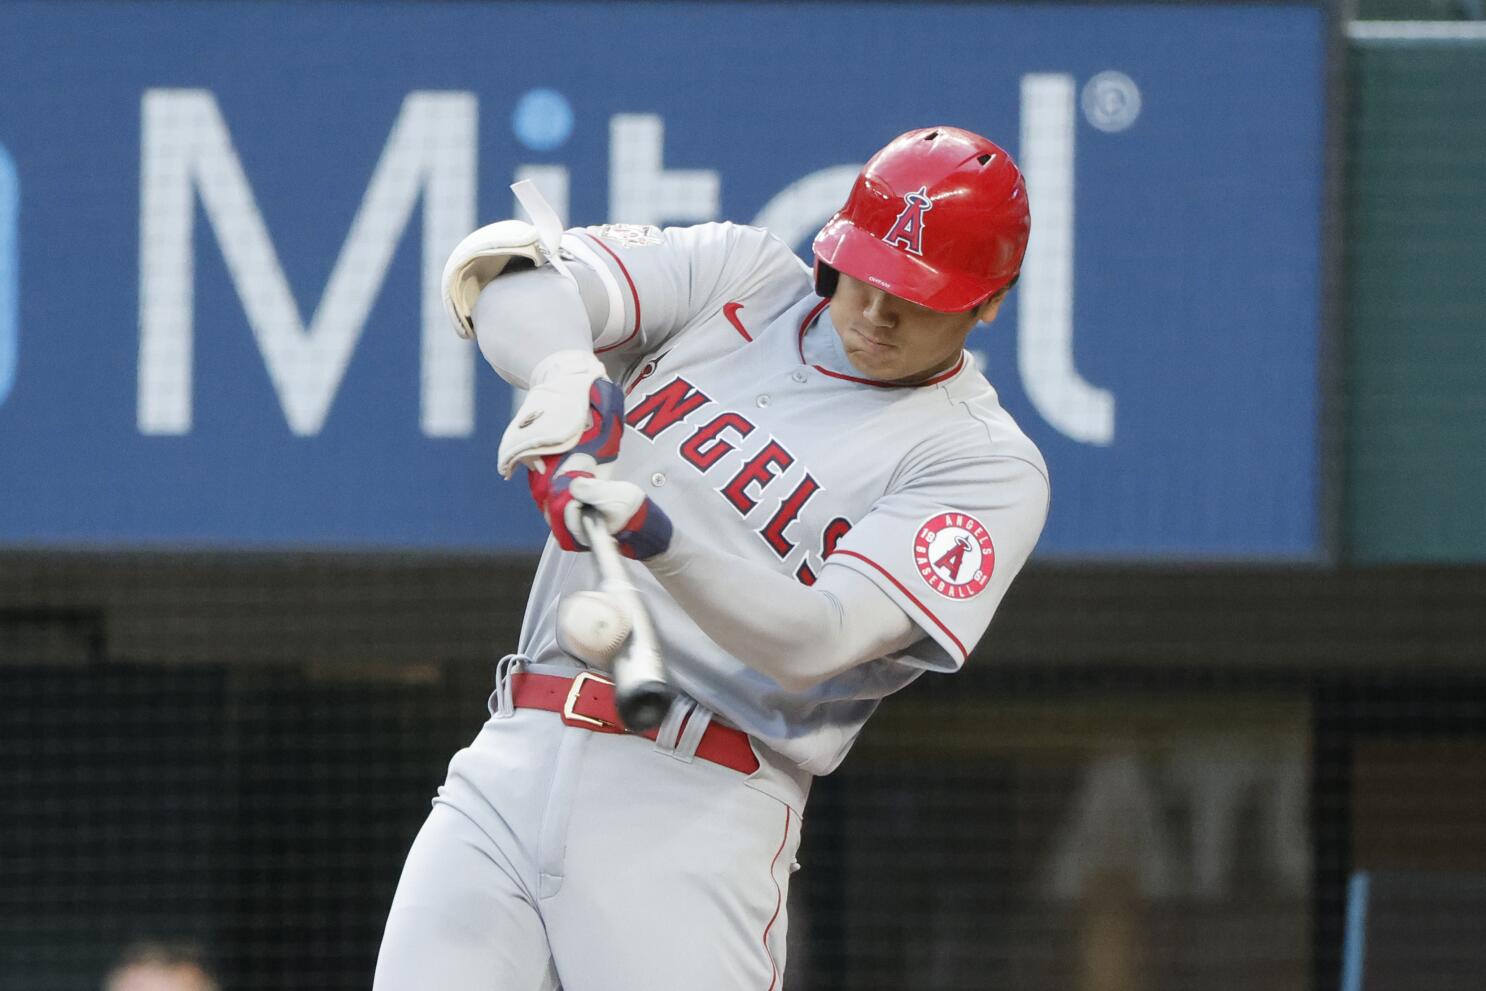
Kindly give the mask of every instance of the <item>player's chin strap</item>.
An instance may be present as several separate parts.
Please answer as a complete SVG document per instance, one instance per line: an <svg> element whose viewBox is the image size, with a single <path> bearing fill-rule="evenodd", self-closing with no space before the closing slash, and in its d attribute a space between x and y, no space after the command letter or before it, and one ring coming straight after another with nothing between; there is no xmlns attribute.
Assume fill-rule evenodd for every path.
<svg viewBox="0 0 1486 991"><path fill-rule="evenodd" d="M530 267L549 265L576 286L576 278L560 255L559 247L563 231L562 221L531 180L523 180L510 187L533 221L507 220L486 225L469 234L456 245L445 264L441 277L444 307L458 334L467 339L474 338L473 310L482 290L514 262Z"/></svg>

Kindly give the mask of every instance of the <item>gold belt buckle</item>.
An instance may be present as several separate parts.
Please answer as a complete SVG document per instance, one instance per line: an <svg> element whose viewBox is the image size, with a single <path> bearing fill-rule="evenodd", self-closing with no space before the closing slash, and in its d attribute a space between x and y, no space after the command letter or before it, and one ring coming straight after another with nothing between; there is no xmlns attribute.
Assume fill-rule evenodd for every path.
<svg viewBox="0 0 1486 991"><path fill-rule="evenodd" d="M601 719L576 713L574 709L585 683L590 680L611 686L615 683L612 680L586 670L581 672L573 679L562 708L561 715L565 723L572 725L587 725L600 728L614 728L618 725Z"/></svg>

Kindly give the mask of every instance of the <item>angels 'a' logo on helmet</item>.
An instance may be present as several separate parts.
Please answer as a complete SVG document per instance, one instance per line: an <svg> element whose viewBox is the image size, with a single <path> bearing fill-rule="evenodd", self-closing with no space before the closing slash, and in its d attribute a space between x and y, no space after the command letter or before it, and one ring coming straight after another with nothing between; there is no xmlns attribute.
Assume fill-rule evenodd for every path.
<svg viewBox="0 0 1486 991"><path fill-rule="evenodd" d="M994 547L987 531L977 519L964 513L941 513L927 521L916 531L913 547L915 566L928 587L947 598L958 600L970 598L987 588L994 568Z"/></svg>
<svg viewBox="0 0 1486 991"><path fill-rule="evenodd" d="M904 195L905 206L896 218L892 226L882 239L888 243L900 246L914 255L922 255L922 236L924 224L924 214L933 208L933 202L927 193L927 186L921 186L919 190Z"/></svg>

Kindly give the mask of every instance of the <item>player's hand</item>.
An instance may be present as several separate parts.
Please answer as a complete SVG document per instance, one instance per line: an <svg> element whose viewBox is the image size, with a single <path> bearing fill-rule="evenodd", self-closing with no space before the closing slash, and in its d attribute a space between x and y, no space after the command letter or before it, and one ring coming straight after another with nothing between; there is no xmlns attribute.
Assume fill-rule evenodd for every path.
<svg viewBox="0 0 1486 991"><path fill-rule="evenodd" d="M570 551L586 551L580 514L584 506L596 508L624 556L638 560L645 560L669 548L673 531L672 524L665 512L637 486L627 481L600 479L582 472L565 472L553 478L544 514L560 547Z"/></svg>
<svg viewBox="0 0 1486 991"><path fill-rule="evenodd" d="M503 477L509 478L519 463L535 471L551 471L551 464L544 463L542 458L572 452L587 455L588 462L573 462L566 470L588 470L613 460L617 455L623 415L623 394L605 375L603 366L590 351L562 350L546 357L532 371L528 394L503 435L498 452L498 468Z"/></svg>
<svg viewBox="0 0 1486 991"><path fill-rule="evenodd" d="M556 477L569 472L583 472L597 478L608 478L611 464L617 457L623 432L624 397L619 388L607 379L597 379L590 385L587 427L574 445L563 453L542 455L528 466L528 483L531 494L539 510L545 514L551 484Z"/></svg>

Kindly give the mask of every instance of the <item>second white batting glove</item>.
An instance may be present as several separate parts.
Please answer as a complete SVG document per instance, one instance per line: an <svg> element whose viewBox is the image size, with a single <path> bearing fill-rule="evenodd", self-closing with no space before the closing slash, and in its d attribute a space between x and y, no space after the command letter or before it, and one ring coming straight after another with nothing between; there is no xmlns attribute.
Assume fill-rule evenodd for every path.
<svg viewBox="0 0 1486 991"><path fill-rule="evenodd" d="M519 463L540 471L542 456L568 452L578 443L590 425L591 388L595 381L605 378L605 369L591 351L563 350L549 355L532 370L528 393L503 435L498 452L498 469L503 477L510 478Z"/></svg>
<svg viewBox="0 0 1486 991"><path fill-rule="evenodd" d="M597 510L623 555L633 559L644 560L668 550L674 529L666 513L637 486L627 481L598 479L579 472L559 474L554 480L545 510L547 520L560 547L566 550L588 550L582 536L581 512L585 506Z"/></svg>

